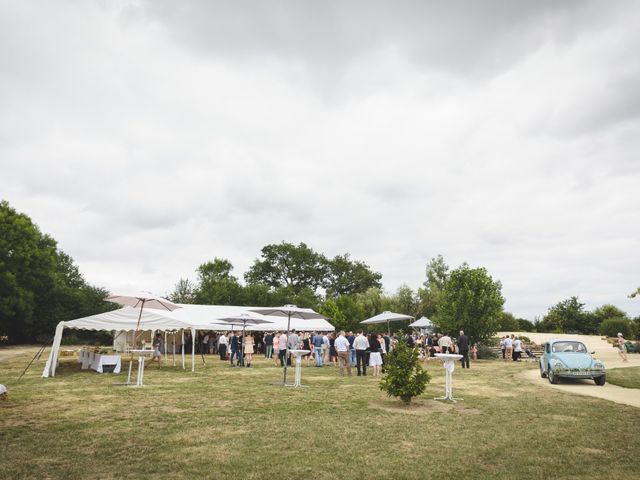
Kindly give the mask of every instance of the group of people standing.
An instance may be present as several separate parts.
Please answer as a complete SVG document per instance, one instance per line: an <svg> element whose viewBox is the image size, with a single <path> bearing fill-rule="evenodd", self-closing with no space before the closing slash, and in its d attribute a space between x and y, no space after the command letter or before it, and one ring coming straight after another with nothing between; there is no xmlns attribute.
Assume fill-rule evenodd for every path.
<svg viewBox="0 0 640 480"><path fill-rule="evenodd" d="M522 355L523 349L523 342L513 334L501 337L500 342L500 347L502 355L502 359L505 360L520 361Z"/></svg>

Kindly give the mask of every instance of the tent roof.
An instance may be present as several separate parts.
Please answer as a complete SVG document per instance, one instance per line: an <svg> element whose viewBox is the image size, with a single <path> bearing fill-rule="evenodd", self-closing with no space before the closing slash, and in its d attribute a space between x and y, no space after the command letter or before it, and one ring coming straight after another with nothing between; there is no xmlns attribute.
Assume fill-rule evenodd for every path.
<svg viewBox="0 0 640 480"><path fill-rule="evenodd" d="M125 307L121 309L102 313L69 321L61 322L64 328L89 330L120 330L131 331L135 330L138 322L138 318L140 311L131 307ZM150 309L145 308L142 312L139 330L170 330L192 327L189 323L171 317L169 312L162 312L158 310Z"/></svg>
<svg viewBox="0 0 640 480"><path fill-rule="evenodd" d="M185 304L180 304L181 308L170 313L171 316L192 323L196 328L212 330L231 330L231 325L216 323L217 320L234 316L244 313L251 312L251 315L264 319L272 323L267 323L259 325L247 325L247 330L260 331L281 331L286 330L287 324L287 317L271 316L260 315L253 310L260 307L239 306L201 305ZM291 328L300 331L334 331L336 328L324 319L313 319L309 320L291 317Z"/></svg>
<svg viewBox="0 0 640 480"><path fill-rule="evenodd" d="M139 330L170 330L196 328L202 330L212 330L227 331L238 328L225 323L216 323L217 320L245 313L252 307L234 306L200 305L181 304L181 307L171 312L147 308L143 309ZM136 327L140 310L129 307L99 314L60 323L66 328L90 330L117 330L134 331ZM336 329L330 323L323 319L304 320L296 318L291 318L291 328L301 331L332 331ZM269 321L270 323L247 326L247 330L260 331L279 331L286 330L287 324L287 318L274 316L265 317L252 311L251 315Z"/></svg>

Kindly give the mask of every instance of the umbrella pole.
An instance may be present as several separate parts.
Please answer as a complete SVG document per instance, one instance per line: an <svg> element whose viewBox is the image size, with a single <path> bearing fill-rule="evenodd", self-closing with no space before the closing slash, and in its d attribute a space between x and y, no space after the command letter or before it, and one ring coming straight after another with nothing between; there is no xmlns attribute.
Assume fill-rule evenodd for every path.
<svg viewBox="0 0 640 480"><path fill-rule="evenodd" d="M143 299L138 318L136 328L134 332L133 341L133 346L135 350L136 344L136 339L141 319L142 314L146 300L144 299ZM133 358L133 353L131 350L130 355L130 362L128 376L127 380L127 384L130 384Z"/></svg>
<svg viewBox="0 0 640 480"><path fill-rule="evenodd" d="M289 311L288 315L287 334L287 341L285 345L285 350L284 369L284 373L283 386L286 386L287 369L288 353L288 347L290 331L290 324L291 314Z"/></svg>
<svg viewBox="0 0 640 480"><path fill-rule="evenodd" d="M240 366L244 367L245 365L244 357L245 345L245 338L246 334L245 333L246 325L246 321L244 321L243 324L242 338L241 351Z"/></svg>

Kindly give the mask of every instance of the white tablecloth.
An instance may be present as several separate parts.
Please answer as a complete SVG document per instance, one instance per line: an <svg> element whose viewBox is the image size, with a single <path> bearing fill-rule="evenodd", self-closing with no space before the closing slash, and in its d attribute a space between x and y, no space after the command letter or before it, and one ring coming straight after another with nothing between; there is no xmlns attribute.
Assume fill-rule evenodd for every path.
<svg viewBox="0 0 640 480"><path fill-rule="evenodd" d="M91 364L91 369L99 373L103 373L103 365L116 365L112 373L120 373L121 365L121 355L107 355L95 354L93 360Z"/></svg>

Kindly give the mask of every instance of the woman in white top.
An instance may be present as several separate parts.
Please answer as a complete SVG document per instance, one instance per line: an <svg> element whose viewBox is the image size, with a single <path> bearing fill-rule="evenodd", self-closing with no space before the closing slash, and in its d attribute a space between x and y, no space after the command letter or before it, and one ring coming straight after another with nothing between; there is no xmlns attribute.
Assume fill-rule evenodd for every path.
<svg viewBox="0 0 640 480"><path fill-rule="evenodd" d="M369 361L369 365L373 370L373 376L375 377L380 375L382 366L381 345L384 345L384 340L379 334L376 338L371 334L370 347L371 351Z"/></svg>

